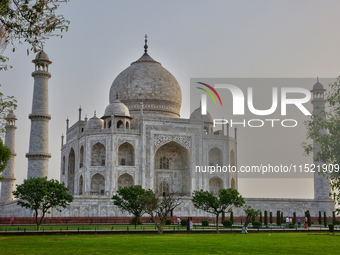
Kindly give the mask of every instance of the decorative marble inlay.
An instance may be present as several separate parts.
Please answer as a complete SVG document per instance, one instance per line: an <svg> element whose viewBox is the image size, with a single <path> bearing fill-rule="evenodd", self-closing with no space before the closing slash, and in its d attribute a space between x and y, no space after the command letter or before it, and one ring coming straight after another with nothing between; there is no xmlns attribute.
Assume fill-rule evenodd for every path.
<svg viewBox="0 0 340 255"><path fill-rule="evenodd" d="M162 145L168 142L173 141L174 141L184 146L188 149L190 150L191 148L191 137L187 136L171 135L165 135L159 134L154 136L154 149L155 151Z"/></svg>

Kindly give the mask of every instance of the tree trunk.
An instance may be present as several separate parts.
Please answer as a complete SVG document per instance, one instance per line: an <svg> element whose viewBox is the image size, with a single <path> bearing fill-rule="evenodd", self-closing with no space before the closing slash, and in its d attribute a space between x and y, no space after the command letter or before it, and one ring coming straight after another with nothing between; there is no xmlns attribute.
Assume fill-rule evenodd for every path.
<svg viewBox="0 0 340 255"><path fill-rule="evenodd" d="M157 227L158 227L158 234L163 234L163 230L166 222L166 217L165 219L161 218L163 219L160 219L160 222Z"/></svg>
<svg viewBox="0 0 340 255"><path fill-rule="evenodd" d="M136 230L138 220L140 217L141 216L135 215L135 228L134 229Z"/></svg>
<svg viewBox="0 0 340 255"><path fill-rule="evenodd" d="M45 211L43 211L43 213L40 219L39 224L37 220L38 230L40 230L40 227L42 223L45 213ZM37 216L37 213L36 214Z"/></svg>
<svg viewBox="0 0 340 255"><path fill-rule="evenodd" d="M251 222L251 217L253 216L249 215L246 217L246 220L244 226L242 230L242 234L247 234L247 228L250 222Z"/></svg>
<svg viewBox="0 0 340 255"><path fill-rule="evenodd" d="M246 220L244 226L246 229L251 221L251 216L248 215L246 218Z"/></svg>
<svg viewBox="0 0 340 255"><path fill-rule="evenodd" d="M38 212L36 209L35 214L35 221L37 226L37 230L40 230L40 225L38 221Z"/></svg>
<svg viewBox="0 0 340 255"><path fill-rule="evenodd" d="M219 233L219 220L218 222L219 218L219 214L216 214L216 231L218 235Z"/></svg>

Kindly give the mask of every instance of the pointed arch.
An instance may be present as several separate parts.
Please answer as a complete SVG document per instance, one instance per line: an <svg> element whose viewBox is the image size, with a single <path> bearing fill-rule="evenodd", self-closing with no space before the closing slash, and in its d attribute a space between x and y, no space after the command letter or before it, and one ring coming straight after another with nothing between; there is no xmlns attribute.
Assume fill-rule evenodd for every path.
<svg viewBox="0 0 340 255"><path fill-rule="evenodd" d="M203 128L204 134L209 134L209 128L206 126L204 126L204 130Z"/></svg>
<svg viewBox="0 0 340 255"><path fill-rule="evenodd" d="M117 123L117 129L124 129L124 125L123 121L119 120Z"/></svg>
<svg viewBox="0 0 340 255"><path fill-rule="evenodd" d="M214 177L209 180L209 192L215 195L215 196L218 195L219 190L222 189L223 189L223 182L221 178L217 177Z"/></svg>
<svg viewBox="0 0 340 255"><path fill-rule="evenodd" d="M62 163L62 175L65 175L65 168L66 170L65 161L65 156L63 156Z"/></svg>
<svg viewBox="0 0 340 255"><path fill-rule="evenodd" d="M209 156L208 154L209 160L209 166L217 166L215 165L223 166L223 155L221 149L214 147L209 152Z"/></svg>
<svg viewBox="0 0 340 255"><path fill-rule="evenodd" d="M104 176L98 173L94 175L93 175L91 179L91 190L90 194L93 195L104 195L105 189L105 180Z"/></svg>
<svg viewBox="0 0 340 255"><path fill-rule="evenodd" d="M121 188L130 186L134 185L134 181L133 177L129 174L126 173L122 175L118 178L118 188Z"/></svg>
<svg viewBox="0 0 340 255"><path fill-rule="evenodd" d="M82 168L84 165L84 146L82 145L80 149L80 159L79 168Z"/></svg>
<svg viewBox="0 0 340 255"><path fill-rule="evenodd" d="M91 151L91 166L105 166L106 162L106 149L104 145L102 143L98 142L92 146Z"/></svg>
<svg viewBox="0 0 340 255"><path fill-rule="evenodd" d="M170 191L170 185L168 181L164 180L160 181L160 183L158 187L158 191L161 195L162 194L166 193Z"/></svg>
<svg viewBox="0 0 340 255"><path fill-rule="evenodd" d="M165 157L160 158L159 167L159 169L169 169L170 167L170 159L164 156Z"/></svg>
<svg viewBox="0 0 340 255"><path fill-rule="evenodd" d="M135 156L134 149L133 145L127 142L125 142L118 147L118 162L120 166L134 166L135 164L135 159L134 161Z"/></svg>
<svg viewBox="0 0 340 255"><path fill-rule="evenodd" d="M79 179L79 195L82 195L83 193L83 176L81 175Z"/></svg>
<svg viewBox="0 0 340 255"><path fill-rule="evenodd" d="M232 166L236 166L236 162L234 150L231 150L230 155L230 165Z"/></svg>
<svg viewBox="0 0 340 255"><path fill-rule="evenodd" d="M169 189L178 192L180 192L186 195L190 195L191 186L190 177L190 155L188 149L175 141L171 141L159 147L155 154L154 163L154 190L159 191L163 189L161 185L164 181L168 183Z"/></svg>
<svg viewBox="0 0 340 255"><path fill-rule="evenodd" d="M75 153L73 148L71 148L68 159L68 175L67 179L68 179L67 183L67 187L69 191L69 194L73 195L74 193L74 187L75 165Z"/></svg>
<svg viewBox="0 0 340 255"><path fill-rule="evenodd" d="M234 178L232 178L231 181L231 188L236 189L236 182Z"/></svg>

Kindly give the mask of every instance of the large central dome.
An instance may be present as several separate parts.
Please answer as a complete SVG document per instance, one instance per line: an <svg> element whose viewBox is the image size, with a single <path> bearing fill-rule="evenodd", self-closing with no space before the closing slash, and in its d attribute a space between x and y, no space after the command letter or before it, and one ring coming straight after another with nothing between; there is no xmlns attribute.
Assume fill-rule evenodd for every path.
<svg viewBox="0 0 340 255"><path fill-rule="evenodd" d="M113 82L110 91L110 103L113 103L117 98L128 107L131 115L135 118L139 116L140 110L140 103L143 102L143 114L147 115L169 117L176 118L180 116L180 110L182 99L181 89L175 77L161 65L161 64L150 57L147 52L147 45L145 45L145 52L141 58L134 62L127 68L119 74Z"/></svg>

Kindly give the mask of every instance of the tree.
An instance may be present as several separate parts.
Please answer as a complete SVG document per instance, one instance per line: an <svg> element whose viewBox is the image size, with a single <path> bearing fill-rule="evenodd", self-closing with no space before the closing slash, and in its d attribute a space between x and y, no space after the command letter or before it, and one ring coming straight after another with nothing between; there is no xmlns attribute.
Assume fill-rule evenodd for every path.
<svg viewBox="0 0 340 255"><path fill-rule="evenodd" d="M246 214L247 215L245 223L243 228L242 229L242 234L246 234L247 233L247 229L249 224L252 220L252 218L259 215L261 211L253 208L250 207L252 206L246 206L244 209L244 211Z"/></svg>
<svg viewBox="0 0 340 255"><path fill-rule="evenodd" d="M330 195L339 206L340 202L340 195L338 191L340 188L339 168L340 162L340 87L340 75L333 84L329 84L330 88L329 92L325 94L326 108L319 107L311 116L310 120L306 121L305 124L307 131L307 139L312 139L314 143L303 142L302 146L306 155L312 155L314 152L314 160L317 162L321 162L325 163L320 168L319 174L326 176L330 180L331 186L331 193ZM340 212L339 208L335 211ZM314 170L319 171L319 168Z"/></svg>
<svg viewBox="0 0 340 255"><path fill-rule="evenodd" d="M137 225L138 220L145 212L145 205L143 204L141 199L142 199L147 192L146 190L141 187L143 186L137 185L135 186L131 186L120 188L118 189L117 194L112 197L114 201L114 205L118 206L121 210L128 212L132 214L136 217L135 224L135 230Z"/></svg>
<svg viewBox="0 0 340 255"><path fill-rule="evenodd" d="M158 230L158 234L163 234L163 230L166 223L167 218L168 214L172 211L182 203L182 198L179 193L167 189L167 191L160 193L155 193L151 190L147 190L147 191L142 200L145 207L146 212L150 215ZM159 217L160 222L157 222L155 215Z"/></svg>
<svg viewBox="0 0 340 255"><path fill-rule="evenodd" d="M1 139L0 140L0 181L4 178L1 175L2 171L4 170L9 160L11 155L11 151L8 147L4 145Z"/></svg>
<svg viewBox="0 0 340 255"><path fill-rule="evenodd" d="M35 219L37 226L38 231L44 217L45 217L46 213L50 213L50 209L54 208L58 211L61 211L61 208L66 208L67 205L73 201L73 196L69 194L67 189L64 184L59 183L58 180L47 180L47 176L43 178L35 178L25 179L22 185L17 185L16 189L13 193L15 197L20 200L16 203L20 206L34 211L35 215ZM39 216L39 212L41 212L40 220L38 220Z"/></svg>
<svg viewBox="0 0 340 255"><path fill-rule="evenodd" d="M1 175L2 172L5 168L10 158L11 152L9 148L3 144L1 137L3 138L3 134L5 131L5 125L7 121L6 117L9 113L14 111L17 108L16 101L13 96L5 96L0 91L0 181L3 179Z"/></svg>
<svg viewBox="0 0 340 255"><path fill-rule="evenodd" d="M270 213L270 224L274 223L273 222L273 215L271 211Z"/></svg>
<svg viewBox="0 0 340 255"><path fill-rule="evenodd" d="M67 0L0 0L1 3L0 8L0 62L4 63L9 59L1 53L7 48L8 44L13 46L13 51L15 51L15 43L17 40L19 44L26 43L31 46L30 50L36 52L42 49L42 46L45 40L53 36L62 37L61 32L68 30L68 26L70 22L61 15L57 15L56 12L61 2L66 4ZM0 70L6 70L7 66L3 64L0 66Z"/></svg>
<svg viewBox="0 0 340 255"><path fill-rule="evenodd" d="M214 196L213 194L208 191L198 190L200 191L194 191L192 201L195 207L204 211L214 214L216 217L216 232L219 233L219 215L223 212L221 211L226 211L230 212L233 207L240 207L244 205L246 200L242 197L236 189L230 188L228 189L220 189L218 193L218 197Z"/></svg>
<svg viewBox="0 0 340 255"><path fill-rule="evenodd" d="M319 215L318 220L319 225L323 224L322 223L322 220L321 211L319 211Z"/></svg>
<svg viewBox="0 0 340 255"><path fill-rule="evenodd" d="M307 217L307 221L309 228L311 226L311 222L310 213L308 209L305 213L305 217Z"/></svg>
<svg viewBox="0 0 340 255"><path fill-rule="evenodd" d="M5 130L4 128L7 120L6 119L6 118L9 113L14 111L17 107L17 103L16 99L12 96L4 96L3 93L0 92L0 132L2 132L2 134Z"/></svg>
<svg viewBox="0 0 340 255"><path fill-rule="evenodd" d="M279 210L277 212L277 219L276 217L277 222L277 226L280 226L281 224L281 214Z"/></svg>
<svg viewBox="0 0 340 255"><path fill-rule="evenodd" d="M230 214L230 220L233 224L234 222L233 212L231 209Z"/></svg>
<svg viewBox="0 0 340 255"><path fill-rule="evenodd" d="M268 223L268 213L266 209L264 212L264 225L266 225L267 227Z"/></svg>

